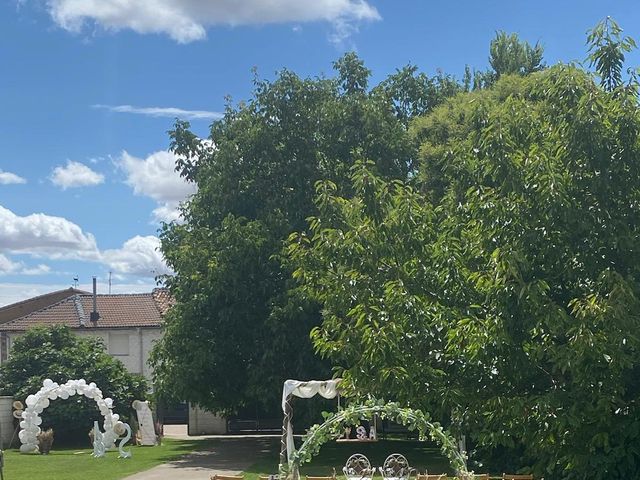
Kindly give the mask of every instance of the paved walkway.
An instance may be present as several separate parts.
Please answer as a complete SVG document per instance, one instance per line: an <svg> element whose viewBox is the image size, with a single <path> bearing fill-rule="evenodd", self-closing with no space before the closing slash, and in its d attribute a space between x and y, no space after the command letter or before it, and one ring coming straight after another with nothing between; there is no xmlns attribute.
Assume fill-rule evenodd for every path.
<svg viewBox="0 0 640 480"><path fill-rule="evenodd" d="M186 431L173 430L165 431L165 435L174 438L202 439L215 438L216 440L210 449L199 451L183 456L181 459L157 466L150 469L127 477L122 480L208 480L213 474L235 475L245 470L255 462L257 457L260 453L272 451L273 445L278 442L277 437L251 436L242 437L234 436L221 437L217 436L187 437Z"/></svg>

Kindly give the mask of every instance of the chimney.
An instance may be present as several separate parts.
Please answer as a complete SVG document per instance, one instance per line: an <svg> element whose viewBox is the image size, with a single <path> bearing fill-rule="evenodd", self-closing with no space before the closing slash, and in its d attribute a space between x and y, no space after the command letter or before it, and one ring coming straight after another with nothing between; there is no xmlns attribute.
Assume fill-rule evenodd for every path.
<svg viewBox="0 0 640 480"><path fill-rule="evenodd" d="M97 322L100 317L100 316L97 310L97 283L95 275L93 278L93 310L90 314L90 320L95 323Z"/></svg>

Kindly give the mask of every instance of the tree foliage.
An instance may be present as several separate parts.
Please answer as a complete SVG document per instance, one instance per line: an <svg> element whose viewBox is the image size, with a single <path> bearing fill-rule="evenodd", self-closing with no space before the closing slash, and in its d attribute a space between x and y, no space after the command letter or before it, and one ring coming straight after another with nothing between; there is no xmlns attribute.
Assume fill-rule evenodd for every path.
<svg viewBox="0 0 640 480"><path fill-rule="evenodd" d="M542 70L545 66L543 60L544 48L537 42L533 47L526 41L521 40L516 33L507 34L503 31L498 31L490 44L489 53L489 62L491 69L484 72L477 70L473 76L473 84L475 89L489 87L504 75L527 75ZM471 84L469 73L466 73L468 79L465 84Z"/></svg>
<svg viewBox="0 0 640 480"><path fill-rule="evenodd" d="M608 91L612 91L616 88L622 85L622 70L625 58L625 54L636 48L636 44L632 37L621 37L622 30L616 22L609 17L605 19L588 32L587 42L589 45L589 52L588 59L591 66L595 66L596 70L600 77L600 85Z"/></svg>
<svg viewBox="0 0 640 480"><path fill-rule="evenodd" d="M575 67L560 65L526 76L504 76L490 89L461 94L414 123L412 130L421 144L421 162L414 177L405 182L384 180L373 163L363 162L352 168L353 197L345 197L331 180L317 183L318 214L309 221L310 233L301 232L290 236L289 253L297 268L295 275L309 296L324 304L323 324L312 332L315 348L334 363L354 392L372 392L433 412L469 436L484 460L501 451L509 454L490 465L497 470L523 468L550 479L631 478L640 468L640 338L634 332L640 331L640 117L635 92L624 90L614 95L600 88L589 74Z"/></svg>
<svg viewBox="0 0 640 480"><path fill-rule="evenodd" d="M27 396L40 390L43 380L48 378L62 385L69 380L83 378L88 382L95 382L105 397L113 398L114 412L119 414L124 422L129 420L133 400L146 398L148 391L146 380L141 375L129 373L121 362L106 353L103 341L97 337L81 337L73 333L67 327L53 326L48 328L40 327L31 329L14 341L8 361L0 366L0 395L10 395L24 403ZM88 442L86 435L93 426L94 420L99 420L102 425L102 418L93 400L81 396L52 402L42 415L42 430L53 428L57 441Z"/></svg>
<svg viewBox="0 0 640 480"><path fill-rule="evenodd" d="M527 75L543 69L543 48L538 42L534 47L525 41L521 41L515 32L508 35L505 31L499 31L490 45L490 53L489 62L494 72L497 80L503 75L515 74Z"/></svg>
<svg viewBox="0 0 640 480"><path fill-rule="evenodd" d="M372 160L383 178L405 178L415 166L417 151L408 130L408 121L414 114L427 112L457 90L453 79L442 76L432 79L407 66L373 88L368 87L370 72L359 58L351 52L335 62L335 78L302 78L284 69L274 81L256 81L252 98L248 102L228 106L223 119L211 125L210 142L203 142L190 132L188 123L178 122L171 134L173 151L181 156L177 167L181 175L198 186L198 191L183 209L184 222L166 225L161 234L162 250L167 262L177 274L165 280L177 303L166 319L165 333L152 355L157 385L165 395L186 399L218 412L232 412L250 404L277 409L280 385L287 378L314 378L331 375L327 364L313 355L308 332L320 322L320 306L297 289L282 253L287 235L306 226L306 218L314 213L314 183L321 179L331 179L343 194L350 195L349 169L360 154Z"/></svg>

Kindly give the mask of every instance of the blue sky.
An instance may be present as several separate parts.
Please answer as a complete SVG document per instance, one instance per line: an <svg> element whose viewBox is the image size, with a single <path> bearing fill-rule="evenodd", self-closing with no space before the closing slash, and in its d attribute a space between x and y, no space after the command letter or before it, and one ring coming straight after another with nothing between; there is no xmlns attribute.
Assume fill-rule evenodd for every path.
<svg viewBox="0 0 640 480"><path fill-rule="evenodd" d="M347 50L355 49L373 72L374 83L409 62L432 75L438 68L461 77L465 64L481 69L487 68L488 45L496 30L515 32L530 42L544 44L546 62L581 60L586 56L585 31L610 14L630 35L640 41L640 12L636 1L605 2L585 1L462 1L458 2L355 0L86 0L5 0L0 5L0 305L71 285L77 275L80 286L88 289L93 275L98 277L100 291L105 292L110 271L114 292L149 291L154 285L154 275L166 271L156 239L159 221L174 218L176 204L194 190L173 174L167 134L176 116L191 120L194 132L206 137L209 124L223 108L227 94L235 101L250 97L254 66L260 77L271 78L284 66L302 75L331 74L331 63ZM628 65L639 66L636 52L629 56Z"/></svg>

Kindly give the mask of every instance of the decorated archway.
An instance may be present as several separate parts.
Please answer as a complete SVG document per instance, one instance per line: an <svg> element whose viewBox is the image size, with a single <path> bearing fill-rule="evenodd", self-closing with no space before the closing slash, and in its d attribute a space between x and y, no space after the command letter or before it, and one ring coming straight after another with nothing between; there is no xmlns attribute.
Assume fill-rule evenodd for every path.
<svg viewBox="0 0 640 480"><path fill-rule="evenodd" d="M29 453L37 451L38 447L37 435L41 432L40 426L42 422L41 413L50 405L50 401L61 399L65 400L74 395L82 395L95 401L100 412L104 419L103 425L104 433L102 437L104 445L108 448L112 446L123 430L124 424L119 419L119 415L112 412L113 402L111 398L104 398L101 390L92 382L88 384L84 379L71 380L61 385L46 378L41 389L36 393L28 396L26 400L26 408L22 413L22 418L20 426L19 438L22 444L20 448L20 453Z"/></svg>
<svg viewBox="0 0 640 480"><path fill-rule="evenodd" d="M292 454L292 460L287 464L280 464L280 480L298 480L300 464L309 462L319 451L321 446L325 443L339 438L344 432L345 427L357 424L362 420L377 415L382 419L387 419L403 425L418 433L420 440L430 439L439 443L443 454L447 457L460 478L473 478L467 468L465 455L457 449L455 438L449 433L437 422L432 422L428 414L421 411L408 408L403 408L397 403L393 402L387 403L372 400L364 403L349 406L328 417L324 423L312 426L304 437L302 446Z"/></svg>

